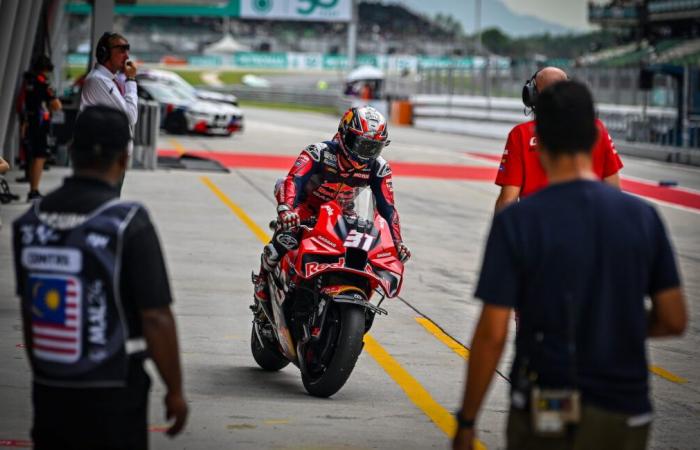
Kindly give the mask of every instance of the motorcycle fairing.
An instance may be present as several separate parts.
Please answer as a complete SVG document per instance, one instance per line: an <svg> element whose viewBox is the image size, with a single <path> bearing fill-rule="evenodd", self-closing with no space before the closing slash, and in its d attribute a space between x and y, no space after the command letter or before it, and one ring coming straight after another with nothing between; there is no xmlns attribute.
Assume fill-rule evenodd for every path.
<svg viewBox="0 0 700 450"><path fill-rule="evenodd" d="M316 226L312 229L304 230L299 248L287 254L282 264L283 271L294 271L295 275L303 279L310 279L328 271L350 272L369 279L372 290L380 287L388 297L395 297L399 291L402 283L403 264L398 260L394 244L386 221L376 213L373 225L366 222L354 223L342 216L342 210L336 202L329 202L320 207ZM354 236L360 239L372 239L364 259L357 257L359 253L365 254L347 246L347 239Z"/></svg>

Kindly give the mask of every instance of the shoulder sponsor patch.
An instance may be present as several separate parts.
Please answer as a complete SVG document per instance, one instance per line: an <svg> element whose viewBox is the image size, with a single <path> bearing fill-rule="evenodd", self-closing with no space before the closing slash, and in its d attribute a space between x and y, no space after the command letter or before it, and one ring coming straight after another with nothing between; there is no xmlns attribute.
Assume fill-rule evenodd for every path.
<svg viewBox="0 0 700 450"><path fill-rule="evenodd" d="M376 159L377 163L377 170L376 174L379 178L383 178L391 174L392 172L390 167L387 161L380 157Z"/></svg>
<svg viewBox="0 0 700 450"><path fill-rule="evenodd" d="M311 157L314 161L318 162L321 158L321 154L328 146L324 143L318 143L316 144L312 144L306 147L305 150Z"/></svg>

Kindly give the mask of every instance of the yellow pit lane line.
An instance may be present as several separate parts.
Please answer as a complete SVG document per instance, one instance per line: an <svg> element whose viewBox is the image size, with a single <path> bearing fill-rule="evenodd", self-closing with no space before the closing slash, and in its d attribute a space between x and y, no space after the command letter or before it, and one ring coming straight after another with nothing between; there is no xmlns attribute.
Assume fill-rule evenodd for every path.
<svg viewBox="0 0 700 450"><path fill-rule="evenodd" d="M432 398L428 391L407 371L370 335L365 335L364 341L366 350L375 360L401 388L412 402L426 415L449 437L453 437L456 430L456 421L453 415L445 408ZM214 194L224 204L244 223L263 244L267 244L271 237L249 217L242 208L235 203L207 177L203 175L200 179ZM475 446L476 450L486 450L486 446L478 440Z"/></svg>
<svg viewBox="0 0 700 450"><path fill-rule="evenodd" d="M461 344L446 334L430 320L423 317L417 317L415 320L449 348L465 360L467 360L469 356L469 350Z"/></svg>
<svg viewBox="0 0 700 450"><path fill-rule="evenodd" d="M469 350L463 345L446 334L429 319L422 317L417 317L414 319L430 333L461 357L466 360L469 356ZM688 380L675 374L659 366L653 365L649 365L649 371L658 376L676 384L686 384Z"/></svg>
<svg viewBox="0 0 700 450"><path fill-rule="evenodd" d="M185 153L186 149L178 140L174 138L170 138L169 141L170 143L177 152L181 155Z"/></svg>

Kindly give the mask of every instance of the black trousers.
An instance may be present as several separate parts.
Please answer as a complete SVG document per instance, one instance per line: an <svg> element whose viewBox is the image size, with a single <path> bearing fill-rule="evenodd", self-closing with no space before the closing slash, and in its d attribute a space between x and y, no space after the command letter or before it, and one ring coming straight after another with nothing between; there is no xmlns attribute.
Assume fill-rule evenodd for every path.
<svg viewBox="0 0 700 450"><path fill-rule="evenodd" d="M34 410L34 420L31 434L35 450L148 450L148 395L151 383L141 364L132 364L127 385L123 388L58 388L34 383L32 395Z"/></svg>

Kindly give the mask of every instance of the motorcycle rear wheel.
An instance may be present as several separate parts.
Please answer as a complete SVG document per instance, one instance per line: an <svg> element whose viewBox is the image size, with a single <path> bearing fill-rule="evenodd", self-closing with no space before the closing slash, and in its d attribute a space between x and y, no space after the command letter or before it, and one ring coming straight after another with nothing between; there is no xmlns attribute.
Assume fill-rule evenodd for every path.
<svg viewBox="0 0 700 450"><path fill-rule="evenodd" d="M318 397L329 397L341 389L350 376L363 347L363 339L365 328L365 311L360 307L348 305L340 305L340 329L336 342L334 343L335 349L327 368L322 373L302 373L302 380L305 388L309 394Z"/></svg>
<svg viewBox="0 0 700 450"><path fill-rule="evenodd" d="M285 358L274 345L273 343L266 340L264 348L260 343L256 335L255 328L257 326L254 322L251 332L251 352L256 362L263 370L270 371L278 371L287 366L290 361Z"/></svg>

